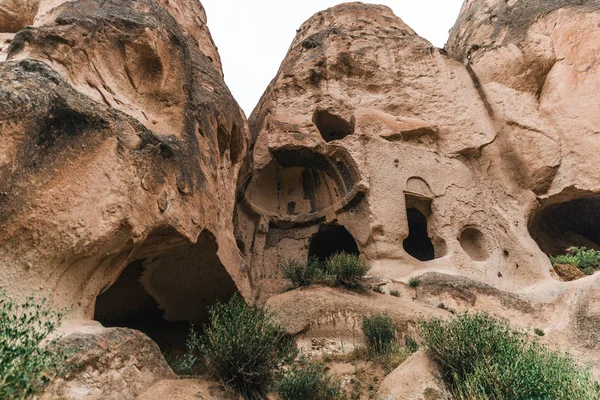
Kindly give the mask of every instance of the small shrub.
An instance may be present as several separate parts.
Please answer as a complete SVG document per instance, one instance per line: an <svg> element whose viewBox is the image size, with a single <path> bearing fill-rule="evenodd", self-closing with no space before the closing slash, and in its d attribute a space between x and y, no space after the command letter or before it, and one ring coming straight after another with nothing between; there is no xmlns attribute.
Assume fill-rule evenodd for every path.
<svg viewBox="0 0 600 400"><path fill-rule="evenodd" d="M312 257L306 262L295 260L289 260L279 267L282 271L285 278L291 280L294 287L306 286L319 281L324 277L323 269L317 258Z"/></svg>
<svg viewBox="0 0 600 400"><path fill-rule="evenodd" d="M396 297L400 297L400 292L396 289L394 289L390 291L390 295Z"/></svg>
<svg viewBox="0 0 600 400"><path fill-rule="evenodd" d="M545 334L544 330L543 330L539 328L535 328L534 331L534 333L538 336L542 337L546 335Z"/></svg>
<svg viewBox="0 0 600 400"><path fill-rule="evenodd" d="M240 296L235 295L228 303L219 303L209 309L210 322L201 337L201 345L200 350L203 355L209 371L226 385L240 394L246 399L257 399L264 398L266 392L273 380L274 375L281 364L290 360L295 356L294 343L292 339L285 335L282 329L274 323L272 314L262 306L248 306Z"/></svg>
<svg viewBox="0 0 600 400"><path fill-rule="evenodd" d="M169 363L171 367L176 374L190 376L194 375L196 365L199 360L198 353L201 346L201 338L193 325L191 325L189 334L186 343L186 353L181 357Z"/></svg>
<svg viewBox="0 0 600 400"><path fill-rule="evenodd" d="M325 261L324 266L325 273L335 277L335 284L339 284L351 288L362 288L362 280L370 269L369 265L357 255L344 253L343 252L334 254Z"/></svg>
<svg viewBox="0 0 600 400"><path fill-rule="evenodd" d="M382 294L384 294L384 291L382 287L380 286L374 286L372 290L377 293Z"/></svg>
<svg viewBox="0 0 600 400"><path fill-rule="evenodd" d="M504 399L519 400L542 399L599 399L597 383L593 381L589 371L582 369L568 355L550 350L537 342L529 340L525 334L511 328L502 321L481 313L472 314L464 313L447 322L437 318L421 324L421 332L424 345L429 355L440 367L444 377L457 399Z"/></svg>
<svg viewBox="0 0 600 400"><path fill-rule="evenodd" d="M565 254L554 256L550 256L550 259L553 265L558 264L568 264L576 266L586 274L591 276L596 270L600 269L600 251L595 250L584 247L571 247L567 249L567 254Z"/></svg>
<svg viewBox="0 0 600 400"><path fill-rule="evenodd" d="M554 256L550 256L551 263L554 265L557 264L567 264L572 265L577 267L581 266L578 258L572 255L567 254L563 254L563 255Z"/></svg>
<svg viewBox="0 0 600 400"><path fill-rule="evenodd" d="M373 354L385 354L391 352L392 349L397 340L397 331L396 326L389 315L385 313L377 313L370 316L363 315L361 328L366 338L369 351Z"/></svg>
<svg viewBox="0 0 600 400"><path fill-rule="evenodd" d="M409 336L406 336L405 339L405 345L407 349L411 352L411 354L416 352L419 348L419 343L413 338Z"/></svg>
<svg viewBox="0 0 600 400"><path fill-rule="evenodd" d="M42 390L51 380L59 376L66 371L66 362L67 354L62 351L57 340L52 340L42 344L49 334L55 331L60 324L62 313L58 313L47 308L45 301L29 298L22 302L15 301L7 297L6 292L0 291L0 399L26 399Z"/></svg>
<svg viewBox="0 0 600 400"><path fill-rule="evenodd" d="M281 379L276 385L275 389L281 400L336 400L344 398L339 383L331 378L327 373L324 367L315 363L309 363L303 367L293 366Z"/></svg>
<svg viewBox="0 0 600 400"><path fill-rule="evenodd" d="M409 286L412 288L416 288L420 286L421 282L421 280L419 276L414 276L409 279Z"/></svg>

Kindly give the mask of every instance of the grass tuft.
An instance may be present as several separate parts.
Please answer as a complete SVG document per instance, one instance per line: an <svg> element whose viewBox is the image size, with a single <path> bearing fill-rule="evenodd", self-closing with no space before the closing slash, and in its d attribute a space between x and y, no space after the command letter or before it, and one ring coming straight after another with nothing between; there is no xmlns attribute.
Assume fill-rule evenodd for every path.
<svg viewBox="0 0 600 400"><path fill-rule="evenodd" d="M293 340L287 336L279 326L274 323L272 314L262 306L248 306L240 296L236 295L228 303L219 303L209 309L211 321L198 341L194 341L192 346L200 346L198 350L203 355L209 371L226 385L247 399L260 399L264 398L268 389L273 382L275 374L283 363L290 361L296 354Z"/></svg>
<svg viewBox="0 0 600 400"><path fill-rule="evenodd" d="M420 286L421 282L421 280L419 276L414 276L409 279L409 286L412 288L416 288Z"/></svg>
<svg viewBox="0 0 600 400"><path fill-rule="evenodd" d="M458 400L493 399L529 400L534 399L599 399L598 384L593 380L589 371L579 367L568 354L552 351L501 321L484 313L462 313L448 321L436 319L421 324L421 332L423 344L431 358L438 363L445 379Z"/></svg>
<svg viewBox="0 0 600 400"><path fill-rule="evenodd" d="M302 366L292 366L279 381L275 386L275 390L281 400L340 400L345 398L341 389L340 383L327 374L325 367L316 363L310 362Z"/></svg>

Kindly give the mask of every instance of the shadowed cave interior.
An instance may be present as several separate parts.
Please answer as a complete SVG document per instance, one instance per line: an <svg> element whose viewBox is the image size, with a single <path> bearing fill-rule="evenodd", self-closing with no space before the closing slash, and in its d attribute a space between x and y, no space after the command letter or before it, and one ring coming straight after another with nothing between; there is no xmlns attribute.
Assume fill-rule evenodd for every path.
<svg viewBox="0 0 600 400"><path fill-rule="evenodd" d="M533 215L529 224L529 231L532 237L538 244L542 251L549 255L565 254L567 248L574 246L600 250L600 194L586 194L581 197L559 202L540 207Z"/></svg>
<svg viewBox="0 0 600 400"><path fill-rule="evenodd" d="M321 135L326 142L343 139L345 137L354 133L354 127L352 122L349 122L337 115L333 114L326 110L317 110L313 116L313 122L318 129Z"/></svg>
<svg viewBox="0 0 600 400"><path fill-rule="evenodd" d="M236 286L217 256L217 244L214 236L207 231L203 231L196 244L181 244L163 249L160 254L146 253L146 257L132 262L125 268L115 283L97 297L94 318L107 327L126 327L142 331L155 341L163 351L170 352L184 350L190 322L199 327L208 319L208 307L219 301L225 301L237 292ZM160 249L160 235L149 239L141 249Z"/></svg>
<svg viewBox="0 0 600 400"><path fill-rule="evenodd" d="M403 243L404 250L410 255L420 261L429 261L436 258L436 250L428 232L428 218L431 214L431 200L417 195L409 194L405 194L406 212L406 216L408 224L408 236Z"/></svg>
<svg viewBox="0 0 600 400"><path fill-rule="evenodd" d="M336 253L344 252L348 254L360 255L360 254L355 240L344 226L333 224L321 224L318 231L312 239L309 246L309 257L315 257L320 261L324 261L332 255Z"/></svg>

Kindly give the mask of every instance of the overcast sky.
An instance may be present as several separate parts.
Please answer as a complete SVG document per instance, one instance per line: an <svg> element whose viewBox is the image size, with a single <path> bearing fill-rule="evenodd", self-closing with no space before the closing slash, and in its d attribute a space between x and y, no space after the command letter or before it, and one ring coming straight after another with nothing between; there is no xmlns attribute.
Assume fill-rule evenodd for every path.
<svg viewBox="0 0 600 400"><path fill-rule="evenodd" d="M201 0L207 12L209 27L222 59L226 83L245 112L249 116L282 62L298 28L306 20L319 11L343 2L334 0ZM448 32L456 20L463 0L382 0L362 2L388 5L407 24L423 37L438 47L443 47L448 37Z"/></svg>

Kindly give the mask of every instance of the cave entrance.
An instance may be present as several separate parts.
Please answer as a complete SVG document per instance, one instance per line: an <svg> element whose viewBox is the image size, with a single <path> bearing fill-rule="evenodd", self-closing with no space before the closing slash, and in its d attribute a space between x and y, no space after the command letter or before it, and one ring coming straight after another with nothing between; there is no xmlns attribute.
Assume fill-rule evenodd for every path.
<svg viewBox="0 0 600 400"><path fill-rule="evenodd" d="M561 201L560 197L556 199L551 198L533 214L529 224L529 233L538 244L541 250L549 255L555 255L564 254L567 248L574 246L600 250L600 194L586 194L574 199L572 195L567 201Z"/></svg>
<svg viewBox="0 0 600 400"><path fill-rule="evenodd" d="M326 142L343 139L345 137L354 133L354 126L353 121L347 121L343 118L337 115L333 114L326 110L317 110L313 116L313 122Z"/></svg>
<svg viewBox="0 0 600 400"><path fill-rule="evenodd" d="M334 254L343 252L349 254L360 255L356 241L344 226L333 224L321 224L318 231L312 239L309 246L309 257L315 257L320 261L324 261L332 255Z"/></svg>
<svg viewBox="0 0 600 400"><path fill-rule="evenodd" d="M427 219L431 214L431 200L412 195L406 194L406 214L407 218L409 235L403 242L403 247L408 254L420 261L429 261L435 259L435 249L428 232L428 223Z"/></svg>
<svg viewBox="0 0 600 400"><path fill-rule="evenodd" d="M190 322L200 327L208 318L208 307L219 301L226 301L238 291L236 286L217 255L218 246L215 238L209 231L203 231L196 244L191 245L181 240L173 241L161 234L150 237L135 255L143 257L129 264L113 284L97 297L94 318L107 327L126 327L142 331L155 341L163 351L174 353L185 350L185 344Z"/></svg>

